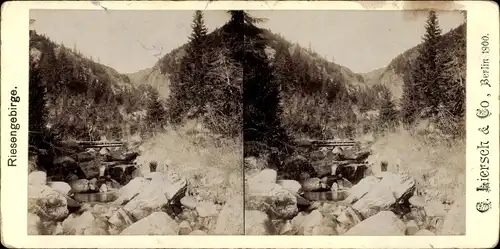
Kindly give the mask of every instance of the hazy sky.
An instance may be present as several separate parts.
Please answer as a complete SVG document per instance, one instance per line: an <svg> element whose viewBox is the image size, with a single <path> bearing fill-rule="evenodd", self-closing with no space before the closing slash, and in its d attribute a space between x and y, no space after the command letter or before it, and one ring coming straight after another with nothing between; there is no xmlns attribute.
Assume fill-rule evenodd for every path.
<svg viewBox="0 0 500 249"><path fill-rule="evenodd" d="M132 73L152 66L160 56L185 43L191 31L192 11L133 11L61 10L31 10L31 18L37 20L32 27L39 33L44 33L54 41L69 47L76 46L80 52L116 69L122 73ZM260 26L279 33L292 42L297 42L305 47L309 46L319 54L358 73L366 72L386 66L397 55L420 42L423 34L426 14L417 15L409 14L403 15L401 11L268 11L249 11L253 16L267 18ZM463 23L463 16L458 12L439 12L439 22L441 27L445 32ZM205 22L209 31L221 26L229 19L225 11L204 11Z"/></svg>

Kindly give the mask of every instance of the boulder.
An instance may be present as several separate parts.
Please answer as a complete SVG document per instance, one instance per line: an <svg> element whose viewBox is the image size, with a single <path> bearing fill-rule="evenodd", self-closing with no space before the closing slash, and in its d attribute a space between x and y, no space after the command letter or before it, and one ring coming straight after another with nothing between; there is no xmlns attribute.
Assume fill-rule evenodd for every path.
<svg viewBox="0 0 500 249"><path fill-rule="evenodd" d="M170 174L164 173L153 177L151 181L134 197L127 203L123 207L123 209L132 215L137 221L149 215L155 211L159 211L162 207L175 199L180 199L185 192L187 185L187 181ZM153 173L159 173L158 171Z"/></svg>
<svg viewBox="0 0 500 249"><path fill-rule="evenodd" d="M260 211L254 210L245 210L245 235L274 235L277 233L275 229L272 225L271 221L266 213Z"/></svg>
<svg viewBox="0 0 500 249"><path fill-rule="evenodd" d="M28 174L28 184L31 185L35 186L38 185L46 185L46 181L47 177L46 173L42 171L34 171Z"/></svg>
<svg viewBox="0 0 500 249"><path fill-rule="evenodd" d="M269 215L273 219L288 219L294 217L298 213L297 200L294 194L281 186L274 183L259 183L253 184L246 184L245 199L245 209L250 210L259 210Z"/></svg>
<svg viewBox="0 0 500 249"><path fill-rule="evenodd" d="M345 233L345 235L362 236L404 236L406 227L404 223L392 212L388 211L381 211L375 215L359 223Z"/></svg>
<svg viewBox="0 0 500 249"><path fill-rule="evenodd" d="M67 201L65 197L61 194L48 186L44 185L28 185L28 210L30 213L37 214L42 220L46 220L57 221L62 220L68 216L69 212L67 206Z"/></svg>
<svg viewBox="0 0 500 249"><path fill-rule="evenodd" d="M123 230L119 235L179 235L179 227L175 221L166 213L162 212L153 212L153 213L131 225Z"/></svg>
<svg viewBox="0 0 500 249"><path fill-rule="evenodd" d="M426 203L425 207L424 205L424 210L426 215L432 217L443 217L446 215L445 206L440 202L436 200L434 200Z"/></svg>
<svg viewBox="0 0 500 249"><path fill-rule="evenodd" d="M375 214L381 210L388 210L395 203L404 200L408 200L413 192L415 185L415 181L410 175L400 175L388 172L381 172L378 176L365 178L352 188L349 197L345 200L349 203L355 202L352 207L361 213L361 214L365 219ZM378 177L382 180L377 181ZM358 185L362 185L359 188Z"/></svg>
<svg viewBox="0 0 500 249"><path fill-rule="evenodd" d="M465 215L465 208L466 210L465 201L465 195L459 199L455 201L448 212L444 218L443 224L438 231L438 235L464 235L466 230Z"/></svg>
<svg viewBox="0 0 500 249"><path fill-rule="evenodd" d="M201 217L206 217L217 216L218 212L217 211L217 206L213 203L205 201L198 203L197 207L196 205L196 210L200 218Z"/></svg>
<svg viewBox="0 0 500 249"><path fill-rule="evenodd" d="M254 176L252 178L248 179L248 183L250 184L267 183L276 183L277 179L277 173L275 170L271 169L264 169Z"/></svg>
<svg viewBox="0 0 500 249"><path fill-rule="evenodd" d="M71 215L66 218L62 223L63 230L64 234L69 235L83 235L86 229L92 227L95 218L90 211L85 211L82 215L78 216L74 214Z"/></svg>
<svg viewBox="0 0 500 249"><path fill-rule="evenodd" d="M276 183L286 189L293 193L295 193L300 194L302 191L302 185L298 182L294 180L278 180Z"/></svg>
<svg viewBox="0 0 500 249"><path fill-rule="evenodd" d="M73 181L69 182L70 188L71 186L72 191L76 193L87 192L90 190L89 181L90 180L84 179L80 179Z"/></svg>
<svg viewBox="0 0 500 249"><path fill-rule="evenodd" d="M48 186L58 192L62 194L63 195L68 195L68 194L72 188L71 187L68 183L60 181L56 181L58 182L48 182L47 185Z"/></svg>
<svg viewBox="0 0 500 249"><path fill-rule="evenodd" d="M126 185L119 189L118 192L119 197L112 203L115 205L121 205L124 203L129 201L134 197L140 193L143 192L144 188L149 185L150 181L145 179L146 178L138 177L136 178L135 178Z"/></svg>
<svg viewBox="0 0 500 249"><path fill-rule="evenodd" d="M215 229L215 234L220 235L239 235L244 234L243 220L244 218L243 214L244 210L244 201L242 196L238 195L229 200L223 207L217 218Z"/></svg>
<svg viewBox="0 0 500 249"><path fill-rule="evenodd" d="M426 204L424 197L415 195L410 198L409 197L409 202L411 205L412 206L418 208L423 208Z"/></svg>
<svg viewBox="0 0 500 249"><path fill-rule="evenodd" d="M183 196L185 197L181 198L180 203L185 207L189 209L195 209L198 204L198 201L192 196Z"/></svg>
<svg viewBox="0 0 500 249"><path fill-rule="evenodd" d="M355 185L348 191L349 193L348 197L343 201L345 202L351 204L355 202L364 196L380 182L380 179L374 176L368 176Z"/></svg>
<svg viewBox="0 0 500 249"><path fill-rule="evenodd" d="M321 214L319 210L315 210L308 214L303 214L297 219L292 219L292 224L295 229L297 229L299 235L314 235L313 231L314 227L321 226L321 223L323 219L323 215Z"/></svg>

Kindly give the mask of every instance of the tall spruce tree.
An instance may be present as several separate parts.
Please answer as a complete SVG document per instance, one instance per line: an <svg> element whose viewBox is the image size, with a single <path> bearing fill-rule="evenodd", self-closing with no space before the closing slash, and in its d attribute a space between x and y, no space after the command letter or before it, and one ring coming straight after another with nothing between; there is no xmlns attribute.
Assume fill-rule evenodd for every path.
<svg viewBox="0 0 500 249"><path fill-rule="evenodd" d="M202 11L197 10L193 16L192 32L189 38L189 44L186 49L186 53L181 62L179 69L175 74L171 83L170 110L171 121L178 122L187 114L191 117L195 117L204 112L204 96L205 92L204 79L206 73L205 60L206 57L205 42L207 34L207 30L204 24Z"/></svg>
<svg viewBox="0 0 500 249"><path fill-rule="evenodd" d="M419 49L419 53L408 76L404 77L403 112L403 118L406 123L413 122L417 116L428 117L436 116L441 97L438 78L440 69L438 59L440 51L439 45L440 45L441 30L439 27L437 15L435 11L430 11L425 26L426 32L423 38L423 43Z"/></svg>

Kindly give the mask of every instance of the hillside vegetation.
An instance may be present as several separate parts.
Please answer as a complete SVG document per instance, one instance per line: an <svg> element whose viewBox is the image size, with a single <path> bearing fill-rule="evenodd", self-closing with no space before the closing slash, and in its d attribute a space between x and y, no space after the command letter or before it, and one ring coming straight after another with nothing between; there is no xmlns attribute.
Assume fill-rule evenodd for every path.
<svg viewBox="0 0 500 249"><path fill-rule="evenodd" d="M136 86L132 85L128 76L120 74L114 69L98 63L84 56L74 49L69 49L62 45L58 45L43 35L39 35L34 31L30 31L30 110L38 110L30 112L30 145L45 147L53 139L72 139L95 140L103 136L109 139L120 139L139 131L144 132L151 131L161 124L161 116L155 115L161 112L164 107L158 98L158 92L154 88L144 85Z"/></svg>

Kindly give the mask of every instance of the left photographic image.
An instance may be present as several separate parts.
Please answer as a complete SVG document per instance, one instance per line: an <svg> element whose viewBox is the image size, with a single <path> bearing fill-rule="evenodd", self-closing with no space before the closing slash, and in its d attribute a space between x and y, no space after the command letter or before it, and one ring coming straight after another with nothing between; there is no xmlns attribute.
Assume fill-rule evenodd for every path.
<svg viewBox="0 0 500 249"><path fill-rule="evenodd" d="M242 88L243 68L237 62L233 47L241 43L234 30L230 14L225 11L163 10L146 11L130 10L31 10L29 37L29 153L27 229L30 235L243 235L243 195Z"/></svg>

